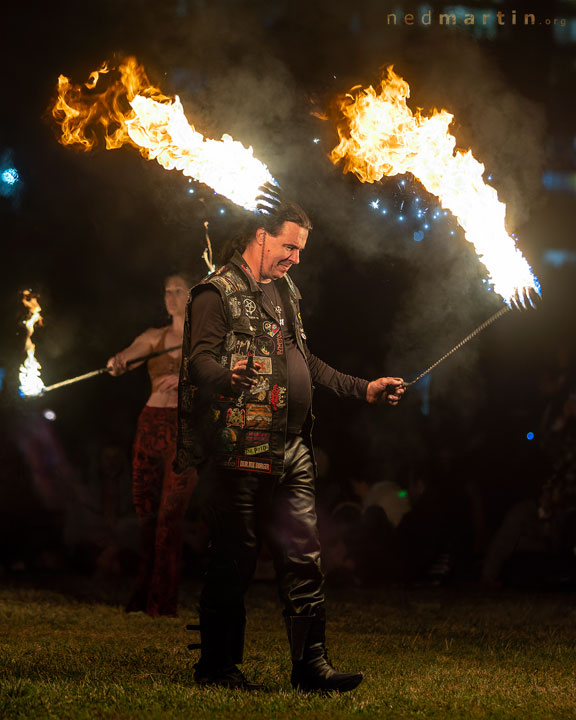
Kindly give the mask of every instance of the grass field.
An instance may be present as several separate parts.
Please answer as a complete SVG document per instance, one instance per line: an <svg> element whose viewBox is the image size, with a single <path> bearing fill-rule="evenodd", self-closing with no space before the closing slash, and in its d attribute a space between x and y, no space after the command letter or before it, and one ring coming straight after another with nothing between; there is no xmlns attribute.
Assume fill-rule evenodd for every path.
<svg viewBox="0 0 576 720"><path fill-rule="evenodd" d="M195 687L191 669L197 655L186 650L186 644L194 640L183 626L196 618L193 609L183 608L181 619L154 619L141 615L125 615L119 606L82 602L54 592L19 589L0 589L0 718L284 718L337 720L341 718L515 718L576 718L576 615L569 597L511 595L488 598L446 590L403 594L380 591L329 592L329 652L337 668L365 671L365 682L350 695L321 697L293 692L289 685L289 658L278 605L272 586L255 585L248 598L249 620L244 670L248 677L266 684L266 690L252 693ZM194 607L194 591L186 596L188 608Z"/></svg>

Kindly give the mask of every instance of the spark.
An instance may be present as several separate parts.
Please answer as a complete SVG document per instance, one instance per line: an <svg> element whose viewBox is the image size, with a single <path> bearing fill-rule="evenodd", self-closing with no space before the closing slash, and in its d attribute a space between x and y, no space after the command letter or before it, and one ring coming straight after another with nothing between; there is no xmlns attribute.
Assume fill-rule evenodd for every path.
<svg viewBox="0 0 576 720"><path fill-rule="evenodd" d="M375 199L377 200L374 200L369 203L372 208L374 209L378 209L379 207L380 200L379 199Z"/></svg>

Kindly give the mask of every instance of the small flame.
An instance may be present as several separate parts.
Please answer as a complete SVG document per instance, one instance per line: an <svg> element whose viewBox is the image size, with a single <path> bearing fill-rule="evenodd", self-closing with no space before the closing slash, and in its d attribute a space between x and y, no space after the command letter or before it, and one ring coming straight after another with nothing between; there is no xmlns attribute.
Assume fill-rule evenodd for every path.
<svg viewBox="0 0 576 720"><path fill-rule="evenodd" d="M25 289L22 300L24 305L28 310L28 317L24 322L27 332L27 336L25 345L26 355L26 359L19 369L20 393L23 397L28 396L41 395L45 387L40 375L41 366L38 362L35 356L35 346L31 339L34 332L35 326L38 322L42 326L41 308L36 297L32 295L31 291Z"/></svg>
<svg viewBox="0 0 576 720"><path fill-rule="evenodd" d="M338 127L340 142L332 151L330 157L335 164L343 159L345 172L354 172L362 182L378 182L383 176L410 173L421 182L428 191L438 197L442 206L452 212L465 232L466 239L474 245L477 255L486 267L491 285L507 304L530 301L530 290L540 295L540 284L505 227L505 205L499 200L495 189L485 184L482 178L485 167L474 158L471 151L455 151L456 140L447 130L454 116L444 110L434 111L430 117L423 117L418 109L415 116L405 102L410 93L409 84L396 74L391 65L383 79L380 95L371 87L363 89L359 86L354 87L339 104L345 120L344 127Z"/></svg>
<svg viewBox="0 0 576 720"><path fill-rule="evenodd" d="M171 100L150 84L144 68L132 57L125 60L118 69L121 76L100 93L94 91L102 75L111 72L107 64L92 73L84 88L80 85L74 85L62 74L58 81L58 98L52 109L52 114L61 127L60 142L64 145L75 145L86 151L92 150L98 142L96 131L100 125L107 149L115 149L127 145L135 146L146 159L155 160L167 170L178 169L184 174L209 186L218 193L249 210L256 210L259 188L267 182L275 183L267 167L254 156L252 148L247 148L225 133L219 141L206 138L188 122L178 96Z"/></svg>

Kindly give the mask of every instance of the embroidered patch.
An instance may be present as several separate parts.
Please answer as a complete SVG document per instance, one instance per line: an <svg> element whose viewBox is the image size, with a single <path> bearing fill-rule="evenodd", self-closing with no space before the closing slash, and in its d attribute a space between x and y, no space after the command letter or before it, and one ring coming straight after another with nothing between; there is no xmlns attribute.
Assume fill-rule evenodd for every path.
<svg viewBox="0 0 576 720"><path fill-rule="evenodd" d="M225 347L227 351L232 351L234 348L236 344L236 337L234 332L233 331L229 331L226 335L225 342Z"/></svg>
<svg viewBox="0 0 576 720"><path fill-rule="evenodd" d="M229 408L227 412L226 423L227 426L239 427L240 428L244 427L245 423L245 411L242 409L236 408Z"/></svg>
<svg viewBox="0 0 576 720"><path fill-rule="evenodd" d="M242 313L242 306L238 298L234 297L229 298L229 302L231 311L232 319L236 319L240 317Z"/></svg>
<svg viewBox="0 0 576 720"><path fill-rule="evenodd" d="M241 469L252 470L264 472L271 472L271 460L251 460L244 458L238 458L236 468Z"/></svg>
<svg viewBox="0 0 576 720"><path fill-rule="evenodd" d="M236 343L235 352L240 355L244 356L248 353L250 349L250 345L251 341L247 338L242 339L238 339Z"/></svg>
<svg viewBox="0 0 576 720"><path fill-rule="evenodd" d="M244 450L246 455L255 455L263 453L269 450L269 442L261 445L252 447L248 447Z"/></svg>
<svg viewBox="0 0 576 720"><path fill-rule="evenodd" d="M284 354L284 340L282 332L279 332L276 337L275 339L276 345L276 355L280 355Z"/></svg>
<svg viewBox="0 0 576 720"><path fill-rule="evenodd" d="M268 377L260 377L256 385L251 388L247 393L253 398L263 403L266 399L267 393L270 387L270 383Z"/></svg>
<svg viewBox="0 0 576 720"><path fill-rule="evenodd" d="M259 374L270 375L272 372L272 362L271 358L267 357L258 356L254 356L254 368Z"/></svg>
<svg viewBox="0 0 576 720"><path fill-rule="evenodd" d="M224 428L218 433L216 443L217 451L223 453L232 453L235 448L237 440L237 435L235 431L229 428Z"/></svg>
<svg viewBox="0 0 576 720"><path fill-rule="evenodd" d="M263 329L270 337L274 337L279 331L279 326L276 322L266 321L263 324Z"/></svg>
<svg viewBox="0 0 576 720"><path fill-rule="evenodd" d="M253 299L246 296L243 300L244 309L246 313L249 318L254 319L258 317L257 306Z"/></svg>
<svg viewBox="0 0 576 720"><path fill-rule="evenodd" d="M254 356L253 359L253 366L257 373L264 375L270 375L272 372L272 361L270 357ZM229 366L232 370L238 361L246 359L245 355L239 353L235 353L231 355Z"/></svg>
<svg viewBox="0 0 576 720"><path fill-rule="evenodd" d="M273 355L275 350L275 343L273 339L269 335L259 336L255 341L256 351L261 355L268 356Z"/></svg>
<svg viewBox="0 0 576 720"><path fill-rule="evenodd" d="M269 433L256 430L250 430L246 432L246 446L254 446L262 444L269 441L270 437Z"/></svg>
<svg viewBox="0 0 576 720"><path fill-rule="evenodd" d="M266 405L262 405L251 403L246 403L246 426L252 428L261 428L266 429L271 427L272 423L272 411L270 407Z"/></svg>
<svg viewBox="0 0 576 720"><path fill-rule="evenodd" d="M273 411L286 407L286 395L287 389L286 387L275 384L270 392L270 402Z"/></svg>

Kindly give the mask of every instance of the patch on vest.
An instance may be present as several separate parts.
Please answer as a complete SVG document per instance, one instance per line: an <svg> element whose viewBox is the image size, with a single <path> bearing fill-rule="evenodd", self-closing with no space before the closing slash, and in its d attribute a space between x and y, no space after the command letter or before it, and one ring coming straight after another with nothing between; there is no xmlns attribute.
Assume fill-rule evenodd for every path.
<svg viewBox="0 0 576 720"><path fill-rule="evenodd" d="M259 377L257 384L248 391L248 395L252 396L252 399L255 399L261 402L265 401L267 397L267 393L270 387L270 380L266 377Z"/></svg>
<svg viewBox="0 0 576 720"><path fill-rule="evenodd" d="M271 460L251 460L244 458L237 458L237 469L253 470L263 472L271 472Z"/></svg>
<svg viewBox="0 0 576 720"><path fill-rule="evenodd" d="M267 429L271 427L272 423L272 411L270 406L251 403L246 403L246 427Z"/></svg>
<svg viewBox="0 0 576 720"><path fill-rule="evenodd" d="M253 361L253 366L257 373L264 375L268 375L272 374L272 361L270 357L258 356L254 356ZM231 355L229 366L230 365L231 370L239 360L245 359L245 356L239 353L235 353Z"/></svg>
<svg viewBox="0 0 576 720"><path fill-rule="evenodd" d="M278 324L274 322L268 321L263 322L263 328L266 333L271 337L273 337L279 332L280 328Z"/></svg>
<svg viewBox="0 0 576 720"><path fill-rule="evenodd" d="M247 316L251 319L258 319L259 315L256 303L253 299L248 297L244 297L243 302L244 309Z"/></svg>
<svg viewBox="0 0 576 720"><path fill-rule="evenodd" d="M231 314L233 319L237 319L241 316L242 312L242 306L238 298L234 297L230 297L228 301L230 306Z"/></svg>
<svg viewBox="0 0 576 720"><path fill-rule="evenodd" d="M243 428L245 424L245 412L243 409L235 408L229 408L227 412L226 425L229 426Z"/></svg>
<svg viewBox="0 0 576 720"><path fill-rule="evenodd" d="M256 337L255 341L256 351L261 355L266 356L270 356L274 354L275 348L275 342L271 337L267 335Z"/></svg>
<svg viewBox="0 0 576 720"><path fill-rule="evenodd" d="M217 435L216 443L217 451L223 453L230 453L234 451L237 440L237 435L235 431L229 428L223 428Z"/></svg>
<svg viewBox="0 0 576 720"><path fill-rule="evenodd" d="M270 392L270 403L272 407L273 411L286 407L286 395L287 389L286 387L275 384Z"/></svg>

